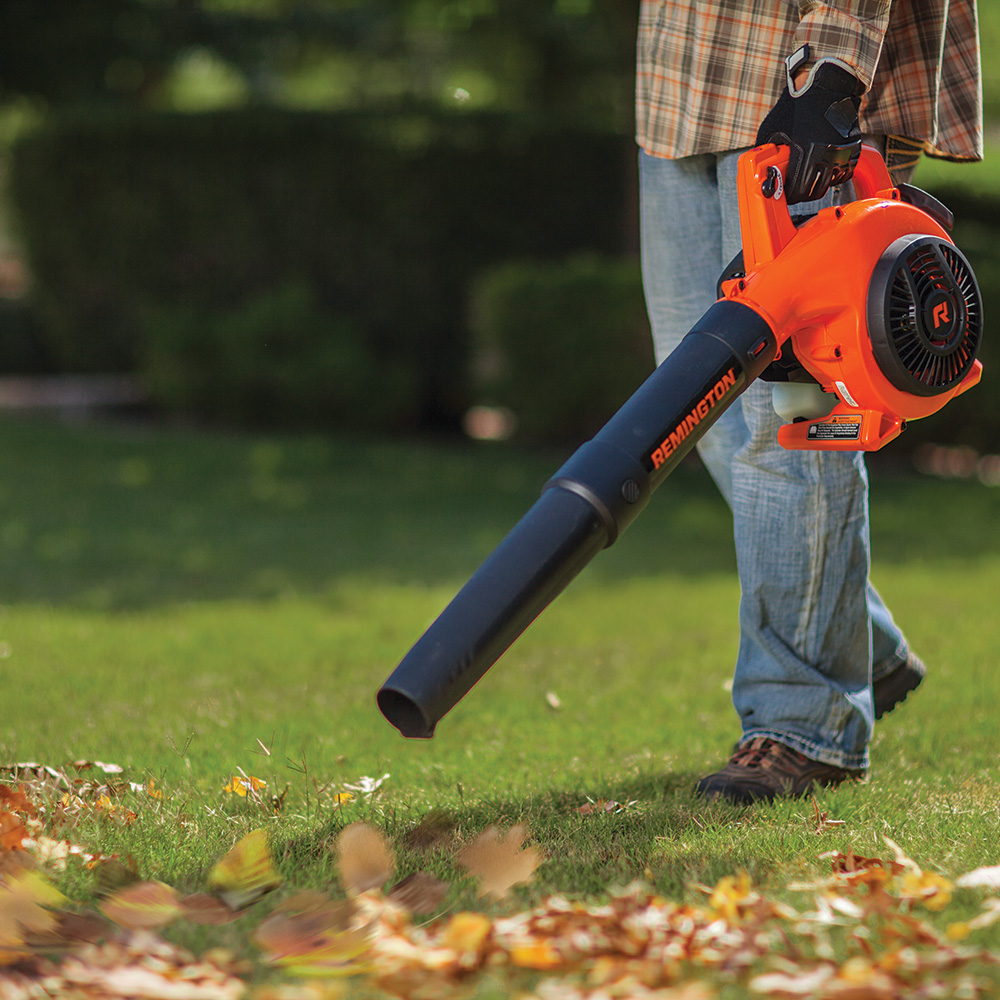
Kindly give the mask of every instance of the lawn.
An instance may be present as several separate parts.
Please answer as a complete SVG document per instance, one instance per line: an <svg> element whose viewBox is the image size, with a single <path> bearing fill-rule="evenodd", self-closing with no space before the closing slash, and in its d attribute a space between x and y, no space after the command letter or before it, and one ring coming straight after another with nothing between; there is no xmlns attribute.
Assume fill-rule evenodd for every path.
<svg viewBox="0 0 1000 1000"><path fill-rule="evenodd" d="M75 759L116 763L132 783L106 807L63 812L59 835L186 893L202 888L212 864L249 830L265 828L284 884L275 899L309 887L343 895L329 842L348 824L364 820L396 848L396 878L427 867L450 886L438 913L472 910L498 918L541 904L552 892L593 903L638 879L675 902L705 905L701 888L744 870L765 898L804 908L803 896L788 885L828 875L827 851L890 859L889 836L925 871L948 879L1000 861L996 596L1000 582L1000 493L975 481L922 478L873 461L874 579L931 671L924 688L877 727L870 781L805 800L745 810L700 802L691 793L696 778L726 758L738 732L727 689L735 648L737 591L727 512L698 464L686 464L663 486L639 521L562 595L426 742L405 742L377 714L373 694L404 652L531 502L564 455L471 443L225 435L124 424L67 424L6 418L0 425L0 765L32 761L62 769ZM481 900L454 853L490 826L526 826L527 842L544 858L531 880L497 903ZM163 934L197 952L219 944L256 958L250 918L218 928L176 922ZM943 912L916 911L939 930L979 914L985 890L960 888ZM101 895L96 871L72 863L51 876L81 906ZM421 850L413 837L429 815L446 818L448 849ZM711 972L706 980L725 996L744 996L746 977ZM969 940L1000 955L1000 934L987 927ZM232 776L267 782L250 796L233 794ZM52 817L63 790L36 783ZM624 807L586 814L589 801ZM980 962L975 977L995 976Z"/></svg>

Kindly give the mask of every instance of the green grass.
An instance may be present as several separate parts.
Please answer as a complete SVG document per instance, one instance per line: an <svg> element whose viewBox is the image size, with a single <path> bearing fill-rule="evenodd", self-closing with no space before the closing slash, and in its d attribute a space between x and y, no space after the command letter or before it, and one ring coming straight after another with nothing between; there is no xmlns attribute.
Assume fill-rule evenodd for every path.
<svg viewBox="0 0 1000 1000"><path fill-rule="evenodd" d="M745 867L770 895L787 898L787 883L826 870L817 855L833 849L884 856L889 835L927 868L949 876L1000 860L1000 785L996 597L1000 580L1000 493L973 482L922 480L873 463L874 578L931 671L925 688L876 728L871 781L821 795L821 808L845 824L817 834L810 800L742 810L696 801L692 783L726 757L738 731L726 688L736 647L737 587L727 511L698 465L682 466L617 546L602 554L443 722L433 742L405 742L378 716L373 695L399 658L530 503L563 456L449 442L240 437L130 426L74 426L6 419L0 427L0 762L94 759L122 764L133 781L155 779L165 798L125 794L140 818L127 829L93 816L76 819L65 835L95 850L131 857L140 874L192 891L239 834L267 826L288 887L328 887L337 879L327 843L348 821L372 821L398 845L400 874L428 864L455 884L447 906L481 906L447 852L424 858L403 847L406 834L432 809L448 810L462 842L492 823L524 822L548 859L511 905L528 906L554 891L592 896L642 877L673 899L701 899L694 887ZM278 815L222 791L239 769L268 781L268 795L287 791ZM176 925L169 934L198 948L221 941L248 950L243 925L207 929ZM387 774L382 796L337 807L334 796L348 783ZM72 865L59 885L84 902L97 891L93 874ZM637 802L619 815L583 817L576 810L589 798ZM966 892L946 912L949 921L976 913L980 894Z"/></svg>

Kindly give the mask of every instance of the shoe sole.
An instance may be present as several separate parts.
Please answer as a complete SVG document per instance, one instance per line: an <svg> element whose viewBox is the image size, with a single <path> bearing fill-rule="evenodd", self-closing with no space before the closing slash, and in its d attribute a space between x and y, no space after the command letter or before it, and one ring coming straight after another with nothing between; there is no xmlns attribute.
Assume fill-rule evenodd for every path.
<svg viewBox="0 0 1000 1000"><path fill-rule="evenodd" d="M880 720L900 704L905 701L909 694L919 686L925 677L925 670L912 665L917 662L923 668L923 664L912 655L911 658L875 685L874 696L875 720Z"/></svg>

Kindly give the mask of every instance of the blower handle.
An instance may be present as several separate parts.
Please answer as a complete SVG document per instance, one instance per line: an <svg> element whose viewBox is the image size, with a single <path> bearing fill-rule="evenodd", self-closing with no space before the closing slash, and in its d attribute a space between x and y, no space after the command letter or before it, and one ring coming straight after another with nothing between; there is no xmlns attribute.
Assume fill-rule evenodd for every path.
<svg viewBox="0 0 1000 1000"><path fill-rule="evenodd" d="M745 270L749 272L774 259L797 233L787 202L783 195L785 178L789 162L789 147L769 143L751 149L739 158L737 187ZM894 200L898 199L881 154L872 146L863 145L853 176L855 200L882 197Z"/></svg>

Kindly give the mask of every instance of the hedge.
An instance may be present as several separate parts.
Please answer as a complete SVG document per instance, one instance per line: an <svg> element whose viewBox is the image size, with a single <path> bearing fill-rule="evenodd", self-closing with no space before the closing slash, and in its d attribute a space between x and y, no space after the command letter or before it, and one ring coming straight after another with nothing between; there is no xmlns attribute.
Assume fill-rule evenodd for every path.
<svg viewBox="0 0 1000 1000"><path fill-rule="evenodd" d="M627 393L648 361L635 264L629 277L608 259L629 245L633 220L634 145L629 137L547 131L540 123L476 114L326 114L253 109L197 115L157 114L55 118L20 142L13 153L12 187L35 280L35 318L0 317L18 337L6 340L21 367L141 372L168 408L224 420L290 425L359 423L373 427L454 426L468 403L486 395L520 411L524 437L582 438ZM990 320L1000 313L1000 202L942 189L936 192L956 213L955 240L973 262L985 298L984 383L929 419L912 423L897 450L926 441L967 444L981 451L997 451L1000 440L1000 395L989 390L1000 359ZM508 356L507 375L471 386L469 325ZM466 312L474 279L510 260L542 262L481 282L472 319ZM508 317L486 315L489 295L507 300ZM513 283L506 293L485 291L491 281ZM573 258L564 272L551 262ZM44 341L36 350L34 324Z"/></svg>
<svg viewBox="0 0 1000 1000"><path fill-rule="evenodd" d="M564 255L581 248L617 252L623 245L634 150L628 137L548 131L504 118L476 115L332 114L253 109L196 115L158 114L58 117L18 142L12 161L12 188L35 281L35 305L53 356L65 370L136 371L163 355L143 345L162 334L165 313L238 311L290 285L308 289L317 312L361 340L363 352L379 365L405 367L413 389L409 406L394 419L402 423L454 422L468 401L466 299L471 278L492 264L512 257Z"/></svg>
<svg viewBox="0 0 1000 1000"><path fill-rule="evenodd" d="M614 259L583 254L564 261L510 262L486 273L475 286L471 318L477 352L478 387L481 401L513 411L519 436L527 441L566 441L585 438L596 432L650 373L654 366L651 336L645 308L638 262L635 258Z"/></svg>

